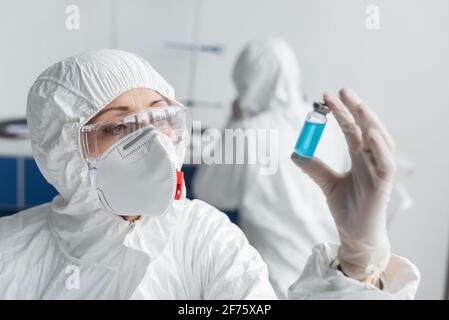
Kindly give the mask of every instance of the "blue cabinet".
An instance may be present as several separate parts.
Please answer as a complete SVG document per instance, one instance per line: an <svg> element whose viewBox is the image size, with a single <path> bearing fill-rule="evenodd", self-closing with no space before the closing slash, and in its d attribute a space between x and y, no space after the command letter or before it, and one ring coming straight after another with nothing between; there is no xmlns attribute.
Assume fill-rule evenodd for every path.
<svg viewBox="0 0 449 320"><path fill-rule="evenodd" d="M25 206L29 207L51 201L53 197L57 195L57 192L54 187L47 182L40 172L37 166L35 161L32 159L26 159L24 164L25 178L24 191L25 189Z"/></svg>
<svg viewBox="0 0 449 320"><path fill-rule="evenodd" d="M24 209L30 207L47 202L51 201L57 193L53 186L49 184L41 174L34 160L28 157L0 157L0 216L8 215Z"/></svg>
<svg viewBox="0 0 449 320"><path fill-rule="evenodd" d="M8 157L0 158L0 210L15 210L17 206L17 172L16 174L17 163L16 158Z"/></svg>

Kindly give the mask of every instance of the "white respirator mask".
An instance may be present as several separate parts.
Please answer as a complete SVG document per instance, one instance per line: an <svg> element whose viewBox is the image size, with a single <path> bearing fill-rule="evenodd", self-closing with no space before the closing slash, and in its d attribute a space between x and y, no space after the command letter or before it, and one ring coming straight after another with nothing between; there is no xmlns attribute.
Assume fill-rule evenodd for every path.
<svg viewBox="0 0 449 320"><path fill-rule="evenodd" d="M190 118L187 108L180 106L171 106L159 108L150 108L142 112L128 115L103 122L83 126L81 130L81 143L84 155L89 165L90 182L97 192L102 205L109 211L117 215L125 216L134 215L157 216L163 215L171 208L173 201L181 199L183 183L183 174L180 170L185 150L190 140Z"/></svg>

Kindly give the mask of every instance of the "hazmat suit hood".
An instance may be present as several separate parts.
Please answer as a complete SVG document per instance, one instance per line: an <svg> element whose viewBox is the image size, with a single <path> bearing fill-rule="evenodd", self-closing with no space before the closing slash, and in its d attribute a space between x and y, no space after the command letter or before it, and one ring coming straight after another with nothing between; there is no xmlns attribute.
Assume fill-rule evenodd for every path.
<svg viewBox="0 0 449 320"><path fill-rule="evenodd" d="M251 41L243 50L238 57L233 70L233 79L236 89L238 97L238 102L241 110L252 116L266 110L284 108L303 105L301 95L300 71L295 54L291 48L284 40L275 38Z"/></svg>
<svg viewBox="0 0 449 320"><path fill-rule="evenodd" d="M70 258L110 265L122 246L130 223L102 208L96 191L90 184L88 177L88 166L82 155L80 144L80 128L112 100L128 90L135 88L148 88L154 90L169 99L174 100L174 91L158 73L142 58L127 52L116 50L99 50L70 57L51 66L39 76L29 91L27 109L27 122L29 127L34 157L41 172L48 182L54 186L59 194L51 203L52 213L50 220L51 227L58 240L58 246ZM137 221L143 228L151 224L153 232L144 234L149 245L147 253L153 259L163 248L171 231L177 204L174 204L172 209L162 217L154 218L142 217ZM178 203L184 201L185 195Z"/></svg>

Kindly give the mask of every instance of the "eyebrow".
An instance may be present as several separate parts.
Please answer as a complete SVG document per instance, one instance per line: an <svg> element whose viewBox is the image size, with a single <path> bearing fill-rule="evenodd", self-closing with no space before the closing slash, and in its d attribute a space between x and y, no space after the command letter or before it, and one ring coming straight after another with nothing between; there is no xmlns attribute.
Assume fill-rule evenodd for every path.
<svg viewBox="0 0 449 320"><path fill-rule="evenodd" d="M95 118L99 117L101 115L110 111L126 111L130 109L128 106L114 106L116 107L112 107L105 109L102 110L98 113L97 114Z"/></svg>
<svg viewBox="0 0 449 320"><path fill-rule="evenodd" d="M102 110L94 117L97 118L101 115L110 111L127 111L131 109L127 106L113 106L115 107L111 107ZM158 99L151 102L149 106L153 106L153 105L162 101L166 101L167 103L169 102L168 99L162 98L160 99Z"/></svg>

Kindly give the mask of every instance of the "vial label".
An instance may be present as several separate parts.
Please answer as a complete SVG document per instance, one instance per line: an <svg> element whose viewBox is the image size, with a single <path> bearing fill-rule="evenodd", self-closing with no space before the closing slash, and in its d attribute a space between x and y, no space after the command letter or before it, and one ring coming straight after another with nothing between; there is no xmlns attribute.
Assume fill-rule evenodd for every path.
<svg viewBox="0 0 449 320"><path fill-rule="evenodd" d="M325 126L325 124L317 123L310 122L306 121L295 146L295 153L302 157L307 158L312 158L313 156L321 136Z"/></svg>

